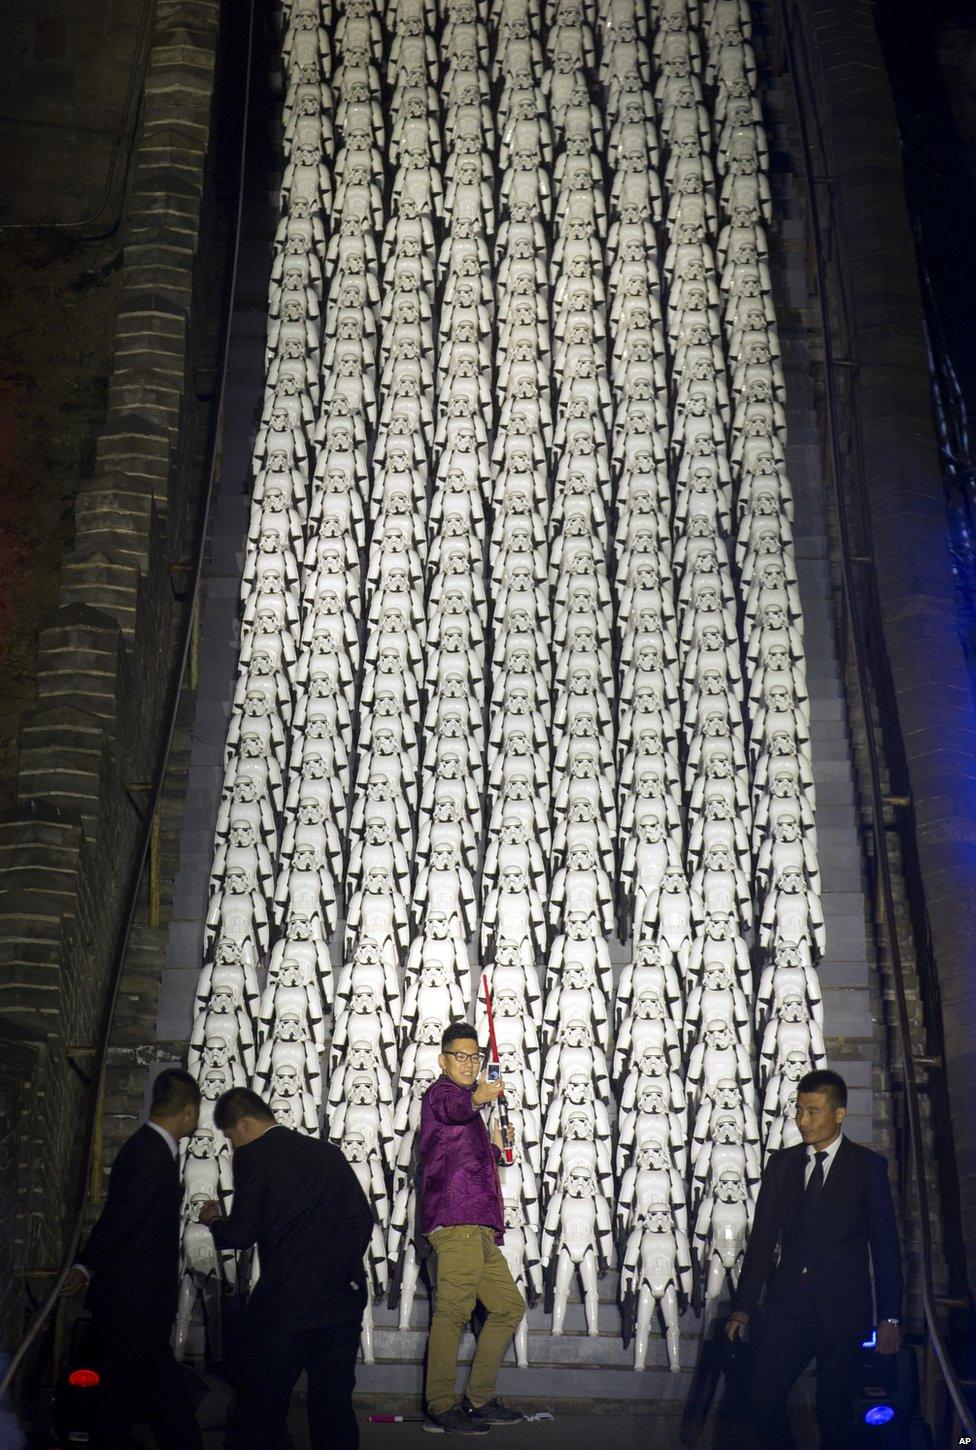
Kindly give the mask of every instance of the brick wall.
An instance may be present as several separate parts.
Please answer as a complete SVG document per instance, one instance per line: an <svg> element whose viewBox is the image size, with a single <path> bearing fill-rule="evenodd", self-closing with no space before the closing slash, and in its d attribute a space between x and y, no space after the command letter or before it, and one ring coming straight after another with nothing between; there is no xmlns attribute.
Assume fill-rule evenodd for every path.
<svg viewBox="0 0 976 1450"><path fill-rule="evenodd" d="M126 789L152 780L162 744L163 719L186 608L173 589L174 569L186 564L194 545L209 404L198 397L192 380L213 369L226 234L212 199L212 126L220 0L154 0L147 71L130 174L122 289L106 420L99 436L94 476L77 498L75 544L63 564L58 607L44 623L39 644L37 708L25 719L20 742L18 804L0 816L0 1340L15 1338L23 1319L25 1271L57 1265L62 1252L64 1221L73 1204L88 1091L67 1060L67 1048L89 1048L98 1038L128 884L140 838L139 797ZM56 52L71 34L28 7L30 44ZM106 18L125 8L105 5Z"/></svg>

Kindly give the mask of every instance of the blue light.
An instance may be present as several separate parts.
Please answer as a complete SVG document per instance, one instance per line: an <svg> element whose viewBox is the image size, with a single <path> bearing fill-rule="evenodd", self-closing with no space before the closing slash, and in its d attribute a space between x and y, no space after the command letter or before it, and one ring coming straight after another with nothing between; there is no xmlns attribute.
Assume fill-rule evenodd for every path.
<svg viewBox="0 0 976 1450"><path fill-rule="evenodd" d="M871 1407L864 1415L864 1423L871 1426L878 1426L886 1424L895 1418L896 1412L895 1408L885 1403Z"/></svg>
<svg viewBox="0 0 976 1450"><path fill-rule="evenodd" d="M869 1338L862 1342L860 1346L864 1349L872 1349L876 1348L877 1340L877 1330L873 1329Z"/></svg>

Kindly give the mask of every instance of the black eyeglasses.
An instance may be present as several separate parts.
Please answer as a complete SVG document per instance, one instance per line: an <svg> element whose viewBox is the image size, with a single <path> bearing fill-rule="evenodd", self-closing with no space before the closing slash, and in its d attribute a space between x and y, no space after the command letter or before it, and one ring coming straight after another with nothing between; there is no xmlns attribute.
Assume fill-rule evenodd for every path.
<svg viewBox="0 0 976 1450"><path fill-rule="evenodd" d="M456 1051L445 1054L447 1056L452 1057L459 1066L470 1064L477 1065L480 1061L481 1053L468 1053Z"/></svg>

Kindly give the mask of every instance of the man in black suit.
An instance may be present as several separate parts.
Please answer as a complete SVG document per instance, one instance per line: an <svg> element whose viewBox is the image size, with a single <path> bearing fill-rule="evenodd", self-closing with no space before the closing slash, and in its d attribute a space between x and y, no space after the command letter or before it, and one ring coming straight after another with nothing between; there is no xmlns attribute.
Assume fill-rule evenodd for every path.
<svg viewBox="0 0 976 1450"><path fill-rule="evenodd" d="M817 1363L817 1412L822 1450L846 1450L853 1445L853 1401L857 1386L859 1347L877 1323L877 1351L890 1355L899 1351L902 1276L899 1240L884 1158L842 1135L847 1101L847 1084L836 1072L821 1070L808 1073L798 1083L796 1120L803 1142L771 1155L766 1167L727 1332L730 1342L743 1335L754 1317L763 1287L772 1272L758 1334L752 1374L754 1419L763 1450L786 1450L794 1445L785 1409L789 1389L815 1356ZM872 1315L871 1269L877 1320ZM781 1254L774 1271L776 1244Z"/></svg>
<svg viewBox="0 0 976 1450"><path fill-rule="evenodd" d="M198 1120L201 1095L194 1077L179 1068L160 1072L153 1085L149 1118L123 1145L112 1166L105 1205L62 1290L68 1296L88 1285L86 1304L92 1315L91 1351L102 1376L97 1437L98 1450L119 1450L130 1445L130 1430L137 1418L146 1420L161 1450L197 1450L202 1444L185 1375L174 1356L169 1340L177 1306L179 1278L180 1217L183 1193L177 1157L179 1139L193 1134Z"/></svg>
<svg viewBox="0 0 976 1450"><path fill-rule="evenodd" d="M244 1322L239 1402L243 1445L249 1450L275 1450L287 1444L286 1418L292 1391L303 1369L307 1372L310 1440L317 1450L357 1450L360 1436L352 1403L356 1359L367 1296L363 1259L374 1225L372 1209L352 1169L336 1146L278 1125L264 1100L247 1089L231 1089L216 1102L214 1120L233 1145L234 1199L232 1212L224 1219L216 1202L203 1206L200 1221L209 1224L218 1248L242 1250L257 1244L260 1275L248 1301Z"/></svg>

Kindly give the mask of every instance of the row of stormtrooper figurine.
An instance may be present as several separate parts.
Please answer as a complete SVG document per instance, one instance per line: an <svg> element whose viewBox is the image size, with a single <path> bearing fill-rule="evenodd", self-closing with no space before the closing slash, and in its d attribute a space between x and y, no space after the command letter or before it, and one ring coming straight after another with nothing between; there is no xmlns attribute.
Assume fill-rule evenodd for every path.
<svg viewBox="0 0 976 1450"><path fill-rule="evenodd" d="M677 782L678 648L668 656L669 632L661 625L662 605L652 596L677 575L679 579L680 639L673 604L669 621L681 654L681 698L686 712L684 746L690 757L696 738L688 735L689 720L696 724L701 702L721 692L713 688L716 679L727 697L738 664L735 599L723 548L714 545L729 533L731 487L720 472L729 502L724 509L715 506L715 477L701 460L723 460L724 430L701 402L715 402L720 382L728 394L715 309L702 306L693 284L695 246L703 256L709 245L694 240L696 211L690 200L668 210L670 283L668 343L674 362L671 464L677 464L679 486L684 456L698 461L688 475L702 487L676 496L673 525L678 538L670 558L668 458L655 455L656 440L667 435L660 426L659 379L664 373L663 332L653 306L657 293L652 222L661 219L633 187L611 190L611 208L619 208L604 252L605 204L591 179L589 196L578 184L581 166L557 189L555 243L547 285L541 223L548 220L543 169L528 189L512 186L498 240L498 298L491 296L487 242L492 230L491 192L482 181L478 209L465 213L455 189L441 213L450 221L450 236L442 249L437 418L439 436L432 437L432 330L411 313L410 294L416 272L427 270L427 308L433 302L433 270L427 257L439 209L426 200L413 212L419 193L408 164L399 162L393 197L400 199L396 225L383 236L385 294L379 309L375 239L342 248L370 208L356 213L358 173L335 169L350 185L334 198L332 244L339 237L318 352L305 355L303 388L298 369L282 366L298 339L273 317L268 340L275 392L267 408L255 499L257 542L268 558L255 557L250 577L246 576L240 721L228 741L228 799L223 831L230 834L216 859L210 945L215 967L204 974L201 1030L194 1034L200 1068L205 1073L235 1064L247 1072L247 1038L241 1022L232 1028L220 1003L221 969L264 958L272 929L282 932L271 958L269 984L280 968L286 979L274 985L269 1014L261 1012L264 1035L256 1066L259 1085L272 1087L278 1111L317 1129L318 1057L325 1039L321 1012L313 1032L313 1051L307 1040L311 1013L303 1021L297 995L304 990L307 1003L316 970L325 979L328 950L324 944L337 920L344 839L351 842L348 873L346 981L340 979L333 1030L333 1056L355 1048L363 1078L377 1077L380 1060L402 1051L400 1089L418 1079L411 1077L425 1048L434 1056L446 1013L456 1015L451 997L451 969L465 980L460 960L467 929L474 923L473 871L479 832L480 790L471 791L486 745L497 753L489 761L488 797L493 801L483 885L484 946L520 983L508 994L516 1010L508 1012L502 991L507 1073L521 1114L544 1064L535 1059L525 1002L535 958L546 950L546 927L567 929L556 940L586 942L596 954L612 924L610 883L618 878L608 822L619 807L621 821L633 804L616 903L622 931L634 915L642 954L640 971L672 972L679 989L668 997L660 988L638 992L630 1014L619 1018L614 1077L619 1086L628 1054L642 1070L631 1085L633 1101L666 1101L675 1113L673 1083L667 1093L648 1085L671 1078L680 1066L680 1033L701 1024L705 1030L695 1042L692 1066L713 1093L719 1083L741 1097L742 1139L753 1081L749 1065L746 998L751 993L751 977L730 971L729 960L741 967L746 943L736 928L748 902L748 844L740 823L749 801L740 714L735 730L722 731L723 712L715 712L715 735L701 731L706 761L700 777L691 776L689 854L700 879L686 882L681 867L682 800ZM738 559L746 616L767 632L748 642L762 662L750 685L750 705L769 714L758 671L786 673L795 690L803 666L797 615L787 597L786 628L749 596L746 572L759 557L773 554L776 548L757 547L756 539L783 545L789 541L784 509L787 493L777 457L766 459L762 430L746 433L747 405L769 401L757 391L744 402L742 368L765 366L754 334L746 344L732 327L729 358L735 358L738 441L759 438L751 450L743 443L737 465ZM762 913L781 981L800 986L807 1007L809 1054L817 1051L815 1028L818 1022L808 999L816 995L815 978L802 942L811 936L818 946L811 822L804 817L802 832L786 822L785 811L758 842L761 869L784 897L799 894L789 889L774 852L790 858L808 878L804 935L794 929L803 910L793 909L791 939L774 904L769 922ZM552 1034L546 1068L551 1060L555 1095L551 1107L573 1102L561 1067L585 1064L590 1086L602 1090L607 1073L600 1068L601 1024L608 1019L586 968L561 961L562 975L547 997L547 1031ZM573 1256L584 1237L579 1229L583 1217L603 1214L596 1192L585 1185L600 1185L605 1207L612 1198L612 1181L591 1165L548 1190L549 1209L554 1213L547 1262L556 1264L555 1313L564 1305L572 1266L577 1262L595 1316L595 1255ZM623 644L632 644L634 675L630 696L638 704L638 729L621 725L615 756L609 707L615 689L609 665L611 600L604 560L609 547L605 525L612 462L615 499L626 528L617 529L617 599ZM332 1076L338 1110L330 1128L354 1158L358 1139L348 1117L358 1107L369 1128L360 1133L363 1170L380 1200L376 1168L382 1169L382 1085ZM351 708L357 671L358 614L351 608L350 569L357 570L369 526L366 676L360 694L359 762L351 821L345 820L345 798L350 788ZM594 148L570 137L571 121L579 121L586 84L578 63L565 64L568 52L554 47L561 59L548 74L550 114L563 126L564 157L584 156L592 178ZM314 240L316 216L325 242L320 193L303 214L302 187L309 180L296 172L310 163L295 151L282 194L287 210L279 233L285 245L282 279L287 282L290 257L316 257L298 244L303 235ZM576 284L597 257L610 259L611 331L613 332L614 454L599 426L601 409L609 411L608 350L594 324L603 300L589 287L589 319L580 305ZM492 459L477 430L478 410L491 416L481 372L493 327L509 329L499 346L499 383L509 362ZM520 70L517 56L527 52L517 32L505 53L505 72L527 83L508 88L520 93L507 116L521 126L513 154L525 159L533 132L533 64ZM547 809L548 770L543 752L552 730L546 666L552 668L550 640L563 652L556 660L557 679L568 681L564 708L557 697L555 714L565 734L555 740L553 769L565 771L554 804L557 828L551 840ZM489 124L477 66L465 64L465 36L450 64L460 93L472 98L457 104L479 110L480 174L490 173L490 157L484 155ZM495 633L488 742L478 740L479 709L487 702L486 664L480 639L473 644L461 625L459 637L449 629L473 611L484 631L489 596ZM624 1254L625 1285L629 1262L631 1274L652 1261L646 1234L669 1233L683 1264L677 1233L687 1236L675 1203L659 1214L672 1226L648 1222L642 1208L629 1234L640 1232L640 1254ZM341 17L335 39L342 46L339 71L333 77L338 96L342 85L359 86L364 62L353 53L351 9ZM642 88L630 88L627 75L641 74L639 47L636 71L615 70L620 104L616 125L636 112L633 104L639 89L645 144L651 144L652 112ZM399 990L394 968L405 946L411 906L415 926L423 929L409 950L404 1012L398 1013L402 1039L395 1039L394 1012ZM309 292L315 298L311 261L292 270L301 286L283 286L281 292L304 292L304 339L316 339L308 325ZM543 860L554 852L559 871L551 887L557 912L548 924L543 920ZM403 80L403 89L426 88L425 112L430 145L436 141L429 55L426 80ZM425 461L431 445L439 454L435 493L429 508L417 460ZM331 374L323 370L322 401L329 404L315 426L321 436L307 436L315 412L313 383L331 348ZM800 1055L796 1050L768 1057L767 1099L778 1078L790 1081L785 1066ZM420 805L417 864L420 869L410 906L406 903L414 814ZM492 521L490 590L481 581L486 498ZM380 334L381 393L386 392L379 433L373 397L376 368L372 342ZM555 436L545 414L549 372L554 370L559 386ZM513 1211L534 1232L531 1187L519 1190ZM709 968L690 994L687 1028L678 1019L682 988L696 981L697 962ZM390 1230L402 1233L409 1219L409 1186L401 1184L393 1200L405 1196ZM786 797L810 806L796 772L785 774ZM302 322L297 295L283 312L281 296L271 302L285 323ZM699 196L684 175L677 186L673 172L664 178L674 196ZM629 1139L632 1155L654 1158L646 1131ZM755 321L755 307L727 307L725 322ZM318 642L328 631L332 646L315 648L316 622L323 614L332 620ZM679 26L656 32L655 63L663 53L678 54L672 41L658 45L659 36L677 34ZM285 819L281 860L289 863L275 882L272 860L277 859L277 833ZM427 618L422 603L423 557L427 545L430 585ZM749 735L754 778L762 753L753 745L765 739L762 726ZM668 1125L664 1154L673 1156L683 1137ZM368 186L374 231L380 221L375 180ZM368 480L365 439L375 433L371 488ZM713 447L705 448L706 425L692 424L689 445L686 420L706 417ZM726 633L694 633L709 615ZM644 1053L632 1048L635 1023L649 1045ZM422 684L418 680L422 639L429 652ZM516 181L525 165L503 166L502 187L509 172ZM669 162L685 153L669 135ZM402 53L424 54L425 46L390 46ZM516 300L533 290L532 315ZM621 572L621 553L630 567L639 555L633 577ZM421 727L426 749L417 789ZM637 21L616 16L617 35ZM563 111L551 102L551 92L562 87ZM324 31L316 35L321 81ZM714 287L714 262L699 274ZM631 599L624 614L626 591L638 591L638 610ZM421 723L421 690L428 691L428 708ZM547 315L546 291L553 284L552 318ZM305 546L304 578L298 568L299 545ZM724 743L730 738L740 746L741 761ZM735 271L723 276L723 289L729 293ZM709 1260L709 1284L722 1255ZM757 801L756 824L759 825L766 794ZM687 379L706 386L680 392ZM459 144L447 160L469 155ZM456 7L457 29L470 24ZM621 40L617 48L623 58L632 41ZM717 910L723 890L731 910ZM314 28L299 24L293 40ZM490 774L500 760L493 796ZM315 162L319 184L329 174ZM602 558L590 541L598 536L602 543ZM546 604L546 592L555 594L555 609ZM377 37L366 48L377 59ZM307 508L308 536L303 532L302 512ZM581 28L575 24L562 27L566 36ZM374 1037L358 1035L378 1023ZM405 108L409 112L420 99L415 93ZM408 20L403 39L415 39ZM737 855L740 881L729 861ZM760 579L767 589L780 587L775 581ZM337 116L350 96L339 96ZM742 1208L718 1211L734 1218ZM219 1062L222 1041L229 1062ZM560 745L565 744L565 761L558 763ZM785 642L793 654L774 651ZM768 340L772 317L763 318ZM376 126L375 99L368 108ZM290 53L309 48L300 40ZM643 1310L638 1306L638 1345ZM407 70L397 71L396 90ZM716 1202L725 1202L715 1181ZM368 658L374 640L376 665ZM294 1085L304 1078L300 1099ZM662 64L661 79L673 79ZM309 572L309 542L315 578ZM505 653L499 653L499 635L503 635ZM429 666L432 644L437 667ZM699 668L702 652L712 658ZM480 544L472 558L471 538ZM778 1027L770 1040L778 1048ZM402 360L418 364L397 368Z"/></svg>

